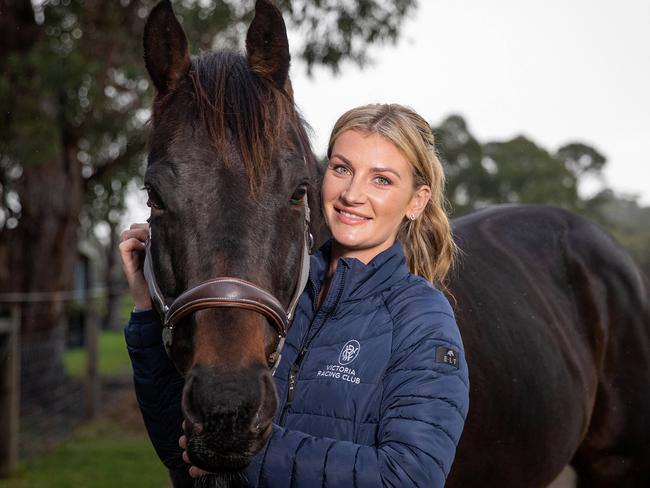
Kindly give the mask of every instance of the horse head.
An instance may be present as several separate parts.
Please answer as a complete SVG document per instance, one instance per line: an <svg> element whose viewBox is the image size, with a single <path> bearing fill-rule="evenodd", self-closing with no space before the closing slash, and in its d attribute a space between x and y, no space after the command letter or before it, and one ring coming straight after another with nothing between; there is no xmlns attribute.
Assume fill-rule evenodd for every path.
<svg viewBox="0 0 650 488"><path fill-rule="evenodd" d="M246 40L246 56L229 52L209 52L191 58L186 37L168 1L164 0L151 11L144 30L145 63L157 92L154 101L145 184L149 196L151 234L147 256L150 288L166 325L170 356L185 380L182 404L187 426L189 457L196 466L214 472L232 472L244 468L270 435L272 419L278 403L270 368L276 360L276 351L283 334L282 312L290 311L292 299L300 292L304 272L307 212L318 213L318 170L301 119L295 108L288 72L290 60L286 30L280 11L269 1L258 0Z"/></svg>

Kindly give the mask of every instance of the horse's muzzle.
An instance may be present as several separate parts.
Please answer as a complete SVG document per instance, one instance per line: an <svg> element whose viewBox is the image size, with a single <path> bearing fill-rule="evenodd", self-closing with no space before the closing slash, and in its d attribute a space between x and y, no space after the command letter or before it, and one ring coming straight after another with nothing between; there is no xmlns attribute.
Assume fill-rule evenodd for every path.
<svg viewBox="0 0 650 488"><path fill-rule="evenodd" d="M186 426L188 441L187 453L193 464L202 469L212 472L222 472L237 471L244 469L259 450L264 446L272 431L272 421L278 403L273 379L268 369L262 367L234 372L205 367L196 367L187 375L183 398L183 408L186 419Z"/></svg>

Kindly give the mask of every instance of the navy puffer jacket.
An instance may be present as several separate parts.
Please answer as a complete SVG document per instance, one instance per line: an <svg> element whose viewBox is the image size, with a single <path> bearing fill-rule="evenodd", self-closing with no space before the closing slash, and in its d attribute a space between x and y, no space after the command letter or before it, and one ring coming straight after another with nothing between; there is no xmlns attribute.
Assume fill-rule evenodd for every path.
<svg viewBox="0 0 650 488"><path fill-rule="evenodd" d="M341 258L326 296L318 310L314 305L328 266L330 245L326 244L311 260L310 280L300 300L275 378L280 402L271 439L249 468L247 474L251 486L277 487L350 486L360 487L401 486L442 487L449 472L468 409L468 374L461 338L450 306L444 295L423 279L408 273L401 245L397 242L366 265L353 258ZM179 380L168 360L164 361L161 341L142 341L144 331L160 331L151 313L135 314L126 330L127 342L133 363L136 392L153 443L165 464L173 470L182 466L176 444L181 420Z"/></svg>

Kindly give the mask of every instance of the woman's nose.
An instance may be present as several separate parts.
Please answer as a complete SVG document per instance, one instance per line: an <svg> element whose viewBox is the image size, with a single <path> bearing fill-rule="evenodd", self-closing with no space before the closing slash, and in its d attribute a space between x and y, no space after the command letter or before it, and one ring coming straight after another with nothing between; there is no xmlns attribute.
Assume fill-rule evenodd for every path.
<svg viewBox="0 0 650 488"><path fill-rule="evenodd" d="M360 179L356 178L351 178L348 185L341 194L341 197L344 202L348 204L356 204L365 202L366 194L365 187L363 183Z"/></svg>

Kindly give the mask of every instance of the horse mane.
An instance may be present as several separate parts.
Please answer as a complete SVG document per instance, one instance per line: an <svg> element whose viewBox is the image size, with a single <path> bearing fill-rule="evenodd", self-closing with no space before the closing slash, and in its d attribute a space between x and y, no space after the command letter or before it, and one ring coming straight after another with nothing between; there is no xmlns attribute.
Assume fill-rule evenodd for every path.
<svg viewBox="0 0 650 488"><path fill-rule="evenodd" d="M260 185L263 176L269 168L273 154L283 144L292 143L287 126L292 127L309 159L311 154L307 137L292 99L285 91L277 88L272 82L254 74L251 70L245 57L237 53L221 52L205 54L193 60L190 74L199 115L212 144L224 158L225 165L234 162L228 142L234 143L249 178L251 194L255 195Z"/></svg>

